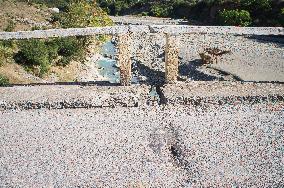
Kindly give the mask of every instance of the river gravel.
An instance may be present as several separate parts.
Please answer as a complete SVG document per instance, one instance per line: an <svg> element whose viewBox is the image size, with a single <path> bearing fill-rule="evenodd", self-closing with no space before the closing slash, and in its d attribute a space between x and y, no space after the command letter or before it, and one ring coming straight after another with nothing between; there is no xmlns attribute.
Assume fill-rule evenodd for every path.
<svg viewBox="0 0 284 188"><path fill-rule="evenodd" d="M257 35L241 35L243 36L228 34L204 34L200 33L194 34L186 34L180 35L176 34L177 39L176 45L180 47L179 60L179 80L196 81L234 81L239 80L246 81L271 81L284 82L284 43L283 34L279 36L261 36ZM148 34L142 33L131 33L130 45L133 61L133 72L140 77L142 81L145 81L151 84L160 84L164 82L165 62L164 55L166 39L165 38L165 33ZM162 18L124 16L123 16L112 17L113 21L118 24L135 25L151 25L155 24L170 25L176 25L180 24L181 20ZM217 48L222 51L230 51L230 53L220 56L216 64L205 65L201 63L199 53L203 53L206 48ZM194 25L199 25L195 23Z"/></svg>
<svg viewBox="0 0 284 188"><path fill-rule="evenodd" d="M176 37L177 45L180 49L179 56L179 80L196 81L256 81L270 81L284 82L284 41L282 36L276 37L254 36L238 36L227 34L185 34ZM138 74L151 84L160 84L164 82L165 62L164 54L166 41L164 33L150 34L146 34L140 33L131 35L131 51L133 58L133 72ZM211 64L202 64L199 53L204 52L206 48L216 48L222 51L229 51L230 53L218 57L217 63Z"/></svg>

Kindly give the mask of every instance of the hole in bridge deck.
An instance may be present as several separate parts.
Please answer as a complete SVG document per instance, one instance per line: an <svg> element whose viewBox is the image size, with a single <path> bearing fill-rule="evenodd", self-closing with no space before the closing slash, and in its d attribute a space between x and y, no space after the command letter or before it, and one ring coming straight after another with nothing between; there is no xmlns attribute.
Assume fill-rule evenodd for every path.
<svg viewBox="0 0 284 188"><path fill-rule="evenodd" d="M170 149L171 154L175 157L178 158L179 153L177 149L178 148L176 148L173 146L171 146Z"/></svg>

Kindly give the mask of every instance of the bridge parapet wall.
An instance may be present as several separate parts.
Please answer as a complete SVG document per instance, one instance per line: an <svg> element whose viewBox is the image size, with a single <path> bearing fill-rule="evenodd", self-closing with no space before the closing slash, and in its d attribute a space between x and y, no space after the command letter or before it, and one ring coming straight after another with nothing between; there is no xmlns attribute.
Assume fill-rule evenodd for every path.
<svg viewBox="0 0 284 188"><path fill-rule="evenodd" d="M7 87L0 87L0 111L15 110L46 109L61 109L90 108L137 107L143 108L151 106L152 97L149 94L150 86L142 85L134 85L126 87L108 86L92 86L64 85L41 85L39 86L31 86L25 87L21 86ZM167 105L184 105L188 106L205 105L215 105L221 107L224 105L230 105L235 106L239 104L247 104L251 105L261 103L265 106L274 106L283 110L284 98L284 89L283 84L261 83L224 82L205 82L201 81L195 82L194 81L189 83L179 82L176 84L167 84L160 88L158 92L160 100L160 104Z"/></svg>

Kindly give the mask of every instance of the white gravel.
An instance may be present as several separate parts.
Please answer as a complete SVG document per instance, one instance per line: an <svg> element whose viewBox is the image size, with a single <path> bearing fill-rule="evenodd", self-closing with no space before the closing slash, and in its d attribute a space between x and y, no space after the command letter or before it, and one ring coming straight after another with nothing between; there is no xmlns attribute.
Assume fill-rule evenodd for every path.
<svg viewBox="0 0 284 188"><path fill-rule="evenodd" d="M5 111L0 112L0 146L1 150L0 161L0 187L7 187L139 187L280 187L284 186L283 175L283 155L284 115L283 102L278 103L247 105L239 104L222 106L212 105L205 108L201 106L164 106L140 108L125 108L121 107L113 108L91 109L49 110Z"/></svg>

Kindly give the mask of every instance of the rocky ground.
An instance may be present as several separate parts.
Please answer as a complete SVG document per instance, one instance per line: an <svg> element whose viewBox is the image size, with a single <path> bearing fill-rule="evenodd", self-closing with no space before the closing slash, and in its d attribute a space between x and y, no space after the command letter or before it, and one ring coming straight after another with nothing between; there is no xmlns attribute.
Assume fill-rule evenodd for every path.
<svg viewBox="0 0 284 188"><path fill-rule="evenodd" d="M153 17L147 16L134 16L128 15L130 16L110 16L110 17L114 22L115 24L120 25L159 25L188 25L189 23L189 21L188 20L180 19L162 18ZM193 24L192 22L191 24Z"/></svg>
<svg viewBox="0 0 284 188"><path fill-rule="evenodd" d="M50 10L46 7L38 5L29 5L28 3L24 2L10 0L6 0L2 1L2 0L0 2L0 31L4 30L9 26L9 22L13 22L14 26L13 30L16 31L30 30L35 27L42 28L40 27L47 28L52 28L52 24L50 22L52 14L52 11Z"/></svg>

